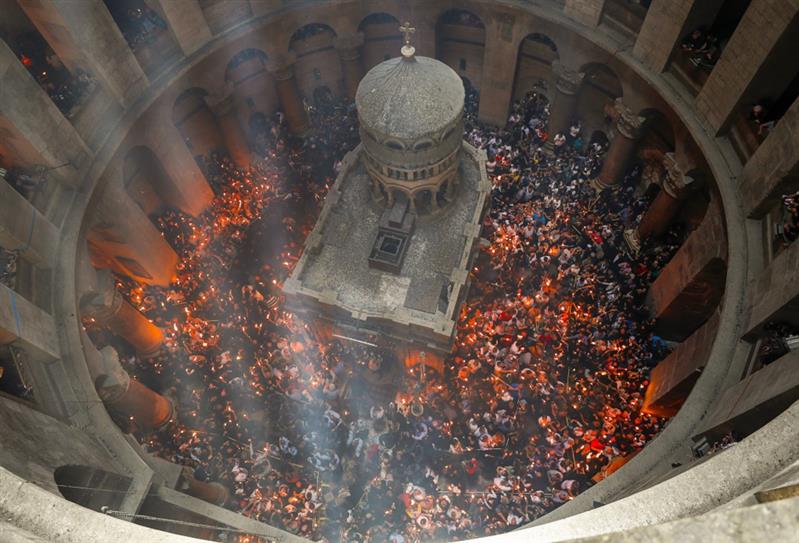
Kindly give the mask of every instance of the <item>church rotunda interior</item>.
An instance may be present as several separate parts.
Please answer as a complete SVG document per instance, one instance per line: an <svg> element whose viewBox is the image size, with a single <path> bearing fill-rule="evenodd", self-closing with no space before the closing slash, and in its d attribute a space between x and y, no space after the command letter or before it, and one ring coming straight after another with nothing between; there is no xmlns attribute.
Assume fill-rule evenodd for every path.
<svg viewBox="0 0 799 543"><path fill-rule="evenodd" d="M799 2L781 0L0 0L0 543L153 543L635 541L789 541L799 532L799 162Z"/></svg>

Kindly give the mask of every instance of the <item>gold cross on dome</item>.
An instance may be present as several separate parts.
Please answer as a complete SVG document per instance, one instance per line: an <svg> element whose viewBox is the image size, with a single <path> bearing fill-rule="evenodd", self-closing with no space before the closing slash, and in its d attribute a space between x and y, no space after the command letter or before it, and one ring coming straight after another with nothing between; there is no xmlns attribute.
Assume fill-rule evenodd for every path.
<svg viewBox="0 0 799 543"><path fill-rule="evenodd" d="M410 26L410 23L406 21L399 29L402 34L404 34L404 45L409 46L411 45L411 36L416 32L416 28Z"/></svg>

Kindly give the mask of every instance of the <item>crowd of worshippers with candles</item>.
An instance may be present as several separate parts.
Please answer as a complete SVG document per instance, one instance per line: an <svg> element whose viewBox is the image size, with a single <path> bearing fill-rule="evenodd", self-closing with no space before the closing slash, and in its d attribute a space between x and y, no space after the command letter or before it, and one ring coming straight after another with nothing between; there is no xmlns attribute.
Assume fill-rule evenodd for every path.
<svg viewBox="0 0 799 543"><path fill-rule="evenodd" d="M476 120L477 93L467 90L467 141L487 152L493 200L481 234L488 242L477 257L469 296L461 311L454 347L437 372L423 362L409 367L390 350L340 338L320 340L311 325L285 309L280 287L293 268L346 152L358 144L357 116L352 104L337 103L310 110L313 132L303 139L290 136L280 113L255 124L248 138L255 157L251 169L242 172L223 154L208 156L202 165L217 195L210 210L196 218L171 209L157 218L163 232L180 257L177 279L165 289L116 278L127 298L167 334L166 346L158 357L144 359L93 323L85 324L95 342L116 347L129 373L174 400L178 414L163 430L144 435L132 421L123 421L150 452L189 468L198 480L222 482L232 493L225 507L316 541L389 541L393 543L454 540L506 531L537 519L592 485L610 463L635 453L663 428L664 420L641 412L649 371L670 349L656 334L643 302L648 287L683 239L678 226L635 258L625 252L623 235L649 203L634 190L642 167L634 164L615 190L596 192L588 182L600 169L608 140L587 141L578 118L565 134L547 134L549 104L543 93L532 91L514 104L506 128L485 127ZM554 149L544 150L550 136Z"/></svg>

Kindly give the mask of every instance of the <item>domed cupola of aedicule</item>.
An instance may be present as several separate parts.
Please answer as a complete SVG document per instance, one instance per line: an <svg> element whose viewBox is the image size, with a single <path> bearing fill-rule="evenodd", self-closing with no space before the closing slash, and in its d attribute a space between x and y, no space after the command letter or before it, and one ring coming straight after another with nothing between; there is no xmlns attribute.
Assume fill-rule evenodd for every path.
<svg viewBox="0 0 799 543"><path fill-rule="evenodd" d="M440 61L415 55L415 49L410 45L409 34L414 30L407 25L402 28L406 35L402 56L382 62L367 73L358 87L356 98L366 168L376 187L375 196L390 206L398 198L408 198L412 209L421 214L443 208L453 197L457 182L458 156L462 146L464 127L463 115L465 94L463 84L456 72Z"/></svg>

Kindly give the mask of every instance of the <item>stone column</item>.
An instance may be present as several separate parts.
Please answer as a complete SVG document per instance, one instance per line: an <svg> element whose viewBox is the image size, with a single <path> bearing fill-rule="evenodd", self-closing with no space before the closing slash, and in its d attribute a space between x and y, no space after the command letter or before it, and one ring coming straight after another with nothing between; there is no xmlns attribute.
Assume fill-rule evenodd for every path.
<svg viewBox="0 0 799 543"><path fill-rule="evenodd" d="M189 495L215 505L222 506L226 504L230 497L230 490L219 482L204 482L199 480L194 477L190 468L186 466L183 469L176 489Z"/></svg>
<svg viewBox="0 0 799 543"><path fill-rule="evenodd" d="M721 391L695 431L694 440L701 436L712 442L720 438L732 429L744 435L748 435L762 428L765 421L770 421L791 407L799 390L799 372L795 371L799 363L799 351L792 350L766 366L751 373L740 381ZM771 492L780 492L779 488Z"/></svg>
<svg viewBox="0 0 799 543"><path fill-rule="evenodd" d="M19 2L20 6L65 65L71 70L81 66L98 79L120 105L126 107L131 104L144 92L148 85L148 81L143 71L102 0L56 1Z"/></svg>
<svg viewBox="0 0 799 543"><path fill-rule="evenodd" d="M554 95L550 111L548 148L552 149L554 135L558 133L565 133L569 127L575 112L578 97L583 80L585 74L572 69L566 66L559 61L555 61L552 65L556 78Z"/></svg>
<svg viewBox="0 0 799 543"><path fill-rule="evenodd" d="M678 346L652 369L642 408L643 412L664 417L670 417L675 416L686 399L705 366L718 328L719 319L717 313Z"/></svg>
<svg viewBox="0 0 799 543"><path fill-rule="evenodd" d="M306 111L302 101L294 74L294 55L286 55L285 57L269 62L267 70L274 75L277 94L289 127L294 134L302 135L309 130L309 123Z"/></svg>
<svg viewBox="0 0 799 543"><path fill-rule="evenodd" d="M379 202L384 200L378 181L374 177L370 176L371 184L373 199Z"/></svg>
<svg viewBox="0 0 799 543"><path fill-rule="evenodd" d="M446 200L450 203L453 199L455 190L455 185L454 178L451 178L446 181L445 196Z"/></svg>
<svg viewBox="0 0 799 543"><path fill-rule="evenodd" d="M91 225L86 235L91 247L102 254L106 261L97 267L106 267L118 270L136 280L146 284L167 286L175 276L178 256L150 220L130 198L121 186L121 176L107 180L103 194L94 207Z"/></svg>
<svg viewBox="0 0 799 543"><path fill-rule="evenodd" d="M212 34L206 21L198 0L154 0L158 5L184 54L189 56L211 40Z"/></svg>
<svg viewBox="0 0 799 543"><path fill-rule="evenodd" d="M436 212L440 211L440 207L437 199L438 189L430 189L431 199L431 212L435 213Z"/></svg>
<svg viewBox="0 0 799 543"><path fill-rule="evenodd" d="M616 135L612 140L599 175L594 181L597 188L602 189L619 183L626 172L630 160L635 152L645 118L637 115L628 107L624 105L621 98L617 98L615 104L616 117L615 128Z"/></svg>
<svg viewBox="0 0 799 543"><path fill-rule="evenodd" d="M142 132L142 139L158 158L168 177L175 187L175 191L180 197L170 204L193 216L199 216L211 205L214 195L209 183L186 145L180 132L168 117L153 114L141 123L145 128Z"/></svg>
<svg viewBox="0 0 799 543"><path fill-rule="evenodd" d="M0 283L0 345L13 343L29 352L39 360L50 361L60 358L60 349L56 323L52 316L4 285Z"/></svg>
<svg viewBox="0 0 799 543"><path fill-rule="evenodd" d="M647 305L656 321L655 330L664 340L683 341L709 319L716 309L723 293L726 274L726 237L722 211L719 203L712 200L700 226L694 230L651 285L647 295Z"/></svg>
<svg viewBox="0 0 799 543"><path fill-rule="evenodd" d="M693 30L689 24L696 6L708 3L697 0L653 0L649 8L634 45L633 56L657 73L662 72L666 67L673 51L686 32Z"/></svg>
<svg viewBox="0 0 799 543"><path fill-rule="evenodd" d="M416 207L415 194L410 194L406 192L406 197L408 198L409 202L409 212L414 213L414 214L417 212Z"/></svg>
<svg viewBox="0 0 799 543"><path fill-rule="evenodd" d="M750 283L748 289L748 323L745 328L744 340L754 341L762 331L764 326L775 320L782 320L791 315L795 315L796 308L799 304L799 242L794 242L774 258Z"/></svg>
<svg viewBox="0 0 799 543"><path fill-rule="evenodd" d="M113 376L105 375L96 380L96 386L98 394L108 410L129 419L137 429L143 432L150 432L162 428L173 418L175 411L172 401L149 388L127 374L123 373Z"/></svg>
<svg viewBox="0 0 799 543"><path fill-rule="evenodd" d="M741 101L753 98L747 94L750 88L759 84L758 79L763 77L761 70L774 71L774 62L786 62L795 55L795 23L799 8L798 3L782 0L761 0L750 5L724 49L717 63L695 101L695 110L704 119L714 135L724 132L741 106ZM777 60L776 53L784 59Z"/></svg>
<svg viewBox="0 0 799 543"><path fill-rule="evenodd" d="M73 187L79 186L80 182L77 173L89 161L90 151L71 124L65 118L47 95L32 77L13 52L4 42L0 39L0 71L3 81L0 85L0 115L3 119L3 139L11 146L31 151L28 162L34 162L53 169L46 174L48 178L55 179ZM15 156L17 160L24 163L22 156Z"/></svg>
<svg viewBox="0 0 799 543"><path fill-rule="evenodd" d="M102 291L86 297L81 304L82 315L90 318L107 328L114 334L120 337L133 346L139 355L143 357L155 356L159 353L164 340L164 336L162 330L151 322L141 313L123 298L120 292L116 289L109 272L105 271L97 274L106 276L100 280L105 283Z"/></svg>
<svg viewBox="0 0 799 543"><path fill-rule="evenodd" d="M364 75L364 68L360 49L363 45L364 41L364 35L361 31L351 35L336 37L334 44L338 52L341 63L345 89L345 94L350 100L354 100L358 86Z"/></svg>
<svg viewBox="0 0 799 543"><path fill-rule="evenodd" d="M657 238L663 235L669 227L689 192L689 187L693 186L694 179L684 174L679 166L673 153L668 153L664 156L663 165L666 174L662 177L660 190L642 218L637 228L625 230L624 236L629 248L635 256L639 253L642 243L651 238Z"/></svg>
<svg viewBox="0 0 799 543"><path fill-rule="evenodd" d="M519 51L518 43L513 39L515 19L506 13L501 13L487 21L485 48L484 48L478 119L483 122L496 126L503 127L507 124L509 111L511 105ZM496 59L503 59L499 63Z"/></svg>
<svg viewBox="0 0 799 543"><path fill-rule="evenodd" d="M251 154L245 133L240 124L236 112L233 97L232 95L228 95L211 106L216 117L227 149L235 164L240 168L245 169L249 168L251 161Z"/></svg>
<svg viewBox="0 0 799 543"><path fill-rule="evenodd" d="M760 218L780 202L782 195L792 193L799 190L799 155L796 151L799 146L799 98L797 98L764 141L746 163L738 179L739 199L748 218Z"/></svg>
<svg viewBox="0 0 799 543"><path fill-rule="evenodd" d="M59 230L0 176L0 246L11 251L20 251L20 256L26 260L41 268L48 269L52 267L60 242Z"/></svg>

